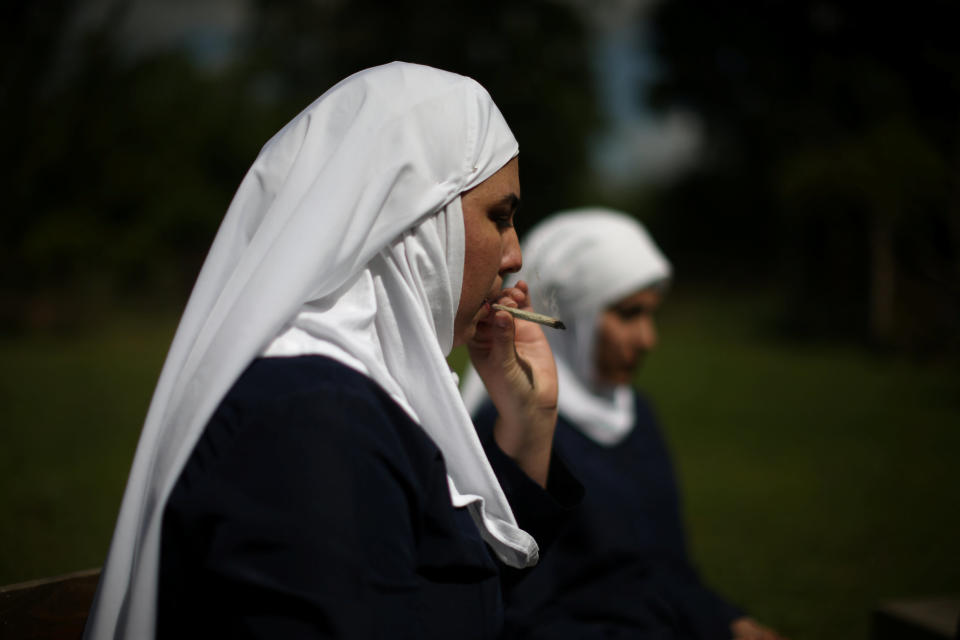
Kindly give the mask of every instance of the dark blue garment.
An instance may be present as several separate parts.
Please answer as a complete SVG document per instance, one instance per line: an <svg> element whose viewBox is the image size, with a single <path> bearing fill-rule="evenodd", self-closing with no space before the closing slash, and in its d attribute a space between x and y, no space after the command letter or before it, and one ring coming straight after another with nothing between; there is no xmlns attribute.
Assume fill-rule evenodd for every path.
<svg viewBox="0 0 960 640"><path fill-rule="evenodd" d="M179 477L163 514L157 637L370 638L496 638L501 631L503 610L499 565L483 541L467 510L451 506L443 456L428 435L369 378L326 357L304 357L258 359L247 369L219 406ZM583 490L558 462L550 468L550 491L543 491L489 440L484 445L522 527L535 536L556 531L569 510L563 501L577 502Z"/></svg>
<svg viewBox="0 0 960 640"><path fill-rule="evenodd" d="M507 590L506 636L520 638L582 639L593 638L730 638L729 622L743 614L702 584L688 557L677 486L671 459L653 412L645 399L635 393L636 423L629 435L615 446L605 447L588 438L561 416L555 436L555 449L587 491L572 520L541 559L540 564ZM488 404L475 421L482 433L491 428L497 412Z"/></svg>

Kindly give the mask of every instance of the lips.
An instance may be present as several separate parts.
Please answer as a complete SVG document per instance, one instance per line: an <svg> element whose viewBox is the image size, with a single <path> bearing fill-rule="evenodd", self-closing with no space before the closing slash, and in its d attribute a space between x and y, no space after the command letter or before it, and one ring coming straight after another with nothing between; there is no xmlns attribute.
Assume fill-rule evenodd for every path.
<svg viewBox="0 0 960 640"><path fill-rule="evenodd" d="M491 307L491 302L489 298L485 298L482 303L479 307L477 312L476 319L478 321L483 321L490 317L494 310Z"/></svg>
<svg viewBox="0 0 960 640"><path fill-rule="evenodd" d="M493 303L498 299L501 290L498 288L492 288L488 294L484 299L481 307L485 308L488 312L491 311L490 306Z"/></svg>

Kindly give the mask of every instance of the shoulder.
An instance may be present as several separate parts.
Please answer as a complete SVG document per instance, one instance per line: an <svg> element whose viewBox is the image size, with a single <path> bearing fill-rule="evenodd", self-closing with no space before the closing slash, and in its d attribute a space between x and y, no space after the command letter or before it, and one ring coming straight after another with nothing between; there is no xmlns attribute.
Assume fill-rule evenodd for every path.
<svg viewBox="0 0 960 640"><path fill-rule="evenodd" d="M655 408L649 397L641 390L635 388L632 390L634 401L636 420L638 424L645 424L658 425L658 420Z"/></svg>
<svg viewBox="0 0 960 640"><path fill-rule="evenodd" d="M325 356L262 357L253 361L235 383L225 399L249 408L267 406L271 404L285 404L301 396L342 396L346 402L360 400L378 403L388 398L372 380L365 375L339 362Z"/></svg>
<svg viewBox="0 0 960 640"><path fill-rule="evenodd" d="M220 405L207 428L208 436L216 439L218 434L231 441L268 442L272 447L286 441L291 449L306 448L328 458L342 454L350 459L372 458L388 462L390 467L403 466L402 473L415 473L418 464L434 458L439 450L418 424L369 377L337 361L320 355L277 358L262 358L253 362L236 382Z"/></svg>
<svg viewBox="0 0 960 640"><path fill-rule="evenodd" d="M273 514L263 517L264 528L274 528L267 521L287 522L294 529L310 513L316 522L332 522L346 514L377 519L397 510L421 509L425 500L446 487L442 455L427 434L368 377L334 361L320 356L258 359L244 372L213 415L182 470L166 508L167 515L183 522L198 523L212 513L223 519L244 523L256 514ZM375 507L355 514L357 504Z"/></svg>
<svg viewBox="0 0 960 640"><path fill-rule="evenodd" d="M276 358L261 358L254 361L241 376L224 399L220 410L241 412L249 416L280 414L289 417L295 414L330 425L343 421L356 425L369 421L414 424L411 418L369 377L335 360L320 355Z"/></svg>

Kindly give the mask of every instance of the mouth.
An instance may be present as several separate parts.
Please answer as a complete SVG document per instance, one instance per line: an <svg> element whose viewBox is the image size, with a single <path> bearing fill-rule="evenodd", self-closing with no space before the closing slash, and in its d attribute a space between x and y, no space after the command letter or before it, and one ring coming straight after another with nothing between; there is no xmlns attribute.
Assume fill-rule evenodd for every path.
<svg viewBox="0 0 960 640"><path fill-rule="evenodd" d="M490 307L494 303L501 297L502 289L502 281L498 278L490 289L480 305L478 311L484 311L482 318L488 317L494 313L494 310Z"/></svg>
<svg viewBox="0 0 960 640"><path fill-rule="evenodd" d="M491 304L495 303L501 296L502 291L500 287L496 286L491 288L486 296L483 301L481 307L492 313Z"/></svg>
<svg viewBox="0 0 960 640"><path fill-rule="evenodd" d="M483 302L480 306L480 319L485 320L491 316L496 313L490 305L494 302L489 298L484 298Z"/></svg>
<svg viewBox="0 0 960 640"><path fill-rule="evenodd" d="M493 313L493 309L491 307L491 301L489 298L485 298L482 302L478 309L477 313L478 315L477 320L482 321L489 317Z"/></svg>

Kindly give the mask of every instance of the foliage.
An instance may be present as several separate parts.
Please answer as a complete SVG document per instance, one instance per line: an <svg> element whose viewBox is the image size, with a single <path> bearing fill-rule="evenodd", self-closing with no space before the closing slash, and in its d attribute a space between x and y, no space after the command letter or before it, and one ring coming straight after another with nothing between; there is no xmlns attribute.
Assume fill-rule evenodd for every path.
<svg viewBox="0 0 960 640"><path fill-rule="evenodd" d="M594 92L586 29L574 13L559 3L543 0L516 2L452 3L441 0L384 3L377 0L278 3L259 0L256 27L248 44L253 57L273 83L302 101L311 100L318 86L324 87L357 70L396 59L436 66L473 77L486 87L509 122L520 143L521 180L526 198L522 220L524 227L553 211L570 205L583 187L587 158L587 137L601 122Z"/></svg>
<svg viewBox="0 0 960 640"><path fill-rule="evenodd" d="M836 312L818 316L791 313L792 328L865 332L869 326L875 339L889 343L916 343L960 320L960 126L960 52L950 26L959 18L956 3L928 0L906 10L890 5L847 2L774 2L755 0L735 6L672 0L660 4L654 22L664 73L653 93L655 104L691 108L705 121L711 152L706 164L662 199L663 236L680 245L689 228L702 230L685 252L693 261L749 264L757 272L780 266L792 299L789 309L830 308ZM932 346L941 349L957 338L938 334Z"/></svg>
<svg viewBox="0 0 960 640"><path fill-rule="evenodd" d="M10 185L3 259L4 325L43 320L33 313L48 304L50 314L72 316L83 299L96 303L116 295L156 296L178 302L198 267L223 208L255 147L268 134L259 123L268 112L257 104L237 99L236 78L204 76L183 54L172 52L132 61L126 59L104 31L93 33L70 50L69 63L48 64L41 57L19 75L31 78L32 85L11 92L23 100L4 102L2 121L12 145L3 177ZM29 61L36 52L64 44L66 36L59 34L55 43L27 43L21 60Z"/></svg>
<svg viewBox="0 0 960 640"><path fill-rule="evenodd" d="M255 5L248 30L222 67L201 66L189 50L176 46L136 54L118 37L124 14L116 11L93 30L75 35L75 4L46 0L18 11L4 27L6 36L0 123L9 146L2 173L7 194L5 231L0 242L0 328L73 322L86 308L133 297L179 305L193 280L218 223L240 179L261 146L282 124L339 79L362 68L400 58L471 74L490 90L522 142L522 181L533 218L571 199L586 161L586 138L597 119L591 92L584 29L571 13L547 1L462 6L443 2L261 2Z"/></svg>

